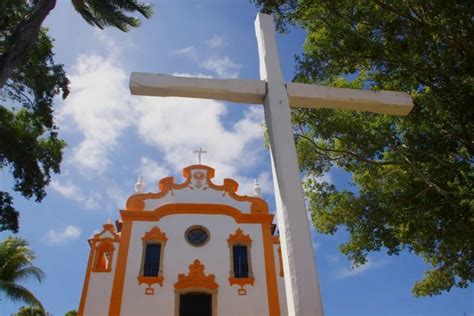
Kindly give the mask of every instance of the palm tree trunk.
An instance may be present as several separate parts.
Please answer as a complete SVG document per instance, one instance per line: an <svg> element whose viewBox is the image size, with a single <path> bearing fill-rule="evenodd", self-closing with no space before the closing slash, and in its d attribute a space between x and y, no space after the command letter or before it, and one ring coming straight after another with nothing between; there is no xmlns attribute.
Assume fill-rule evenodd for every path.
<svg viewBox="0 0 474 316"><path fill-rule="evenodd" d="M26 19L19 23L12 35L7 41L9 42L6 50L0 57L0 88L2 87L12 74L14 70L25 58L37 39L42 24L44 20L49 13L56 5L56 0L39 0L33 8L30 14L26 18Z"/></svg>

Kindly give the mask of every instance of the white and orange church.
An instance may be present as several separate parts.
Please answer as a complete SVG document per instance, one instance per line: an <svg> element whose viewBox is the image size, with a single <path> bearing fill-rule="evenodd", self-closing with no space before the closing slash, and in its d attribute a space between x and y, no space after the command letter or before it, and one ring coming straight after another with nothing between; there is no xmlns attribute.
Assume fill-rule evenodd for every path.
<svg viewBox="0 0 474 316"><path fill-rule="evenodd" d="M238 183L231 179L224 179L222 184L213 184L214 168L200 164L183 168L184 183L175 183L173 176L159 180L159 193L142 193L142 184L137 182L135 193L128 198L125 209L120 211L120 219L114 224L104 223L102 231L89 239L90 251L78 315L174 315L178 316L271 315L286 315L287 311L279 237L275 235L274 214L269 213L268 204L260 197L258 185L254 189L254 196L237 195Z"/></svg>

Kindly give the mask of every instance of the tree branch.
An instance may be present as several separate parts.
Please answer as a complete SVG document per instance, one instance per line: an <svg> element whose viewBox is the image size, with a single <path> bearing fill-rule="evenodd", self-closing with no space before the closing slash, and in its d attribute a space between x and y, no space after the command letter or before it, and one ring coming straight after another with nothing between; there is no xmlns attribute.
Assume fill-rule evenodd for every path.
<svg viewBox="0 0 474 316"><path fill-rule="evenodd" d="M5 82L9 79L17 66L23 61L38 38L42 23L51 10L55 7L56 0L38 0L27 19L19 23L12 35L8 40L9 44L7 49L0 57L0 89L4 86Z"/></svg>
<svg viewBox="0 0 474 316"><path fill-rule="evenodd" d="M304 135L298 134L294 136L303 138L307 140L316 148L320 151L332 152L340 154L345 154L353 157L357 159L358 160L371 164L380 165L399 165L402 163L399 161L383 161L371 160L363 157L355 153L349 151L332 149L327 148L323 148L318 145L310 138ZM336 159L332 158L331 160L341 159L338 156Z"/></svg>

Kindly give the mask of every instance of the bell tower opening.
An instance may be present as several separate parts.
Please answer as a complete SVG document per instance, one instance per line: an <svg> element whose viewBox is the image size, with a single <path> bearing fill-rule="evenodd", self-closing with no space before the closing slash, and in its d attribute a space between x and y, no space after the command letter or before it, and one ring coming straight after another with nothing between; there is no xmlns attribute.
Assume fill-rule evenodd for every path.
<svg viewBox="0 0 474 316"><path fill-rule="evenodd" d="M212 316L212 295L210 294L195 292L184 294L180 294L179 312L179 316Z"/></svg>

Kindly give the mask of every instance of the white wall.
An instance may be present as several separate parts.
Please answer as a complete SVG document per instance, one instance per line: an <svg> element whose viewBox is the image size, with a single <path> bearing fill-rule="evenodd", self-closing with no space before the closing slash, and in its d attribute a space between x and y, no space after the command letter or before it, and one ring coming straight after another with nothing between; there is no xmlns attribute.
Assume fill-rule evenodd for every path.
<svg viewBox="0 0 474 316"><path fill-rule="evenodd" d="M205 274L214 274L219 285L217 297L217 312L218 316L231 315L268 315L268 304L261 224L237 224L232 217L223 215L178 214L163 217L159 222L133 222L123 295L121 311L122 315L174 315L175 301L174 285L180 273L188 274L189 266L195 259L199 259L205 266ZM154 284L155 291L154 295L145 295L146 284L138 285L137 279L140 269L142 250L142 236L154 226L158 226L166 235L168 240L164 250L163 265L164 287ZM230 267L230 258L227 240L229 235L234 233L239 226L252 240L251 254L252 266L255 279L255 286L246 286L247 296L238 296L237 291L239 286L235 285L231 287L228 282ZM202 225L210 231L210 240L204 247L192 247L185 240L184 235L186 230L193 225Z"/></svg>
<svg viewBox="0 0 474 316"><path fill-rule="evenodd" d="M114 246L115 248L112 260L111 272L93 272L91 271L84 311L84 315L89 315L93 316L98 315L107 315L108 313L110 299L115 271L117 261L118 249L118 243L114 241Z"/></svg>

